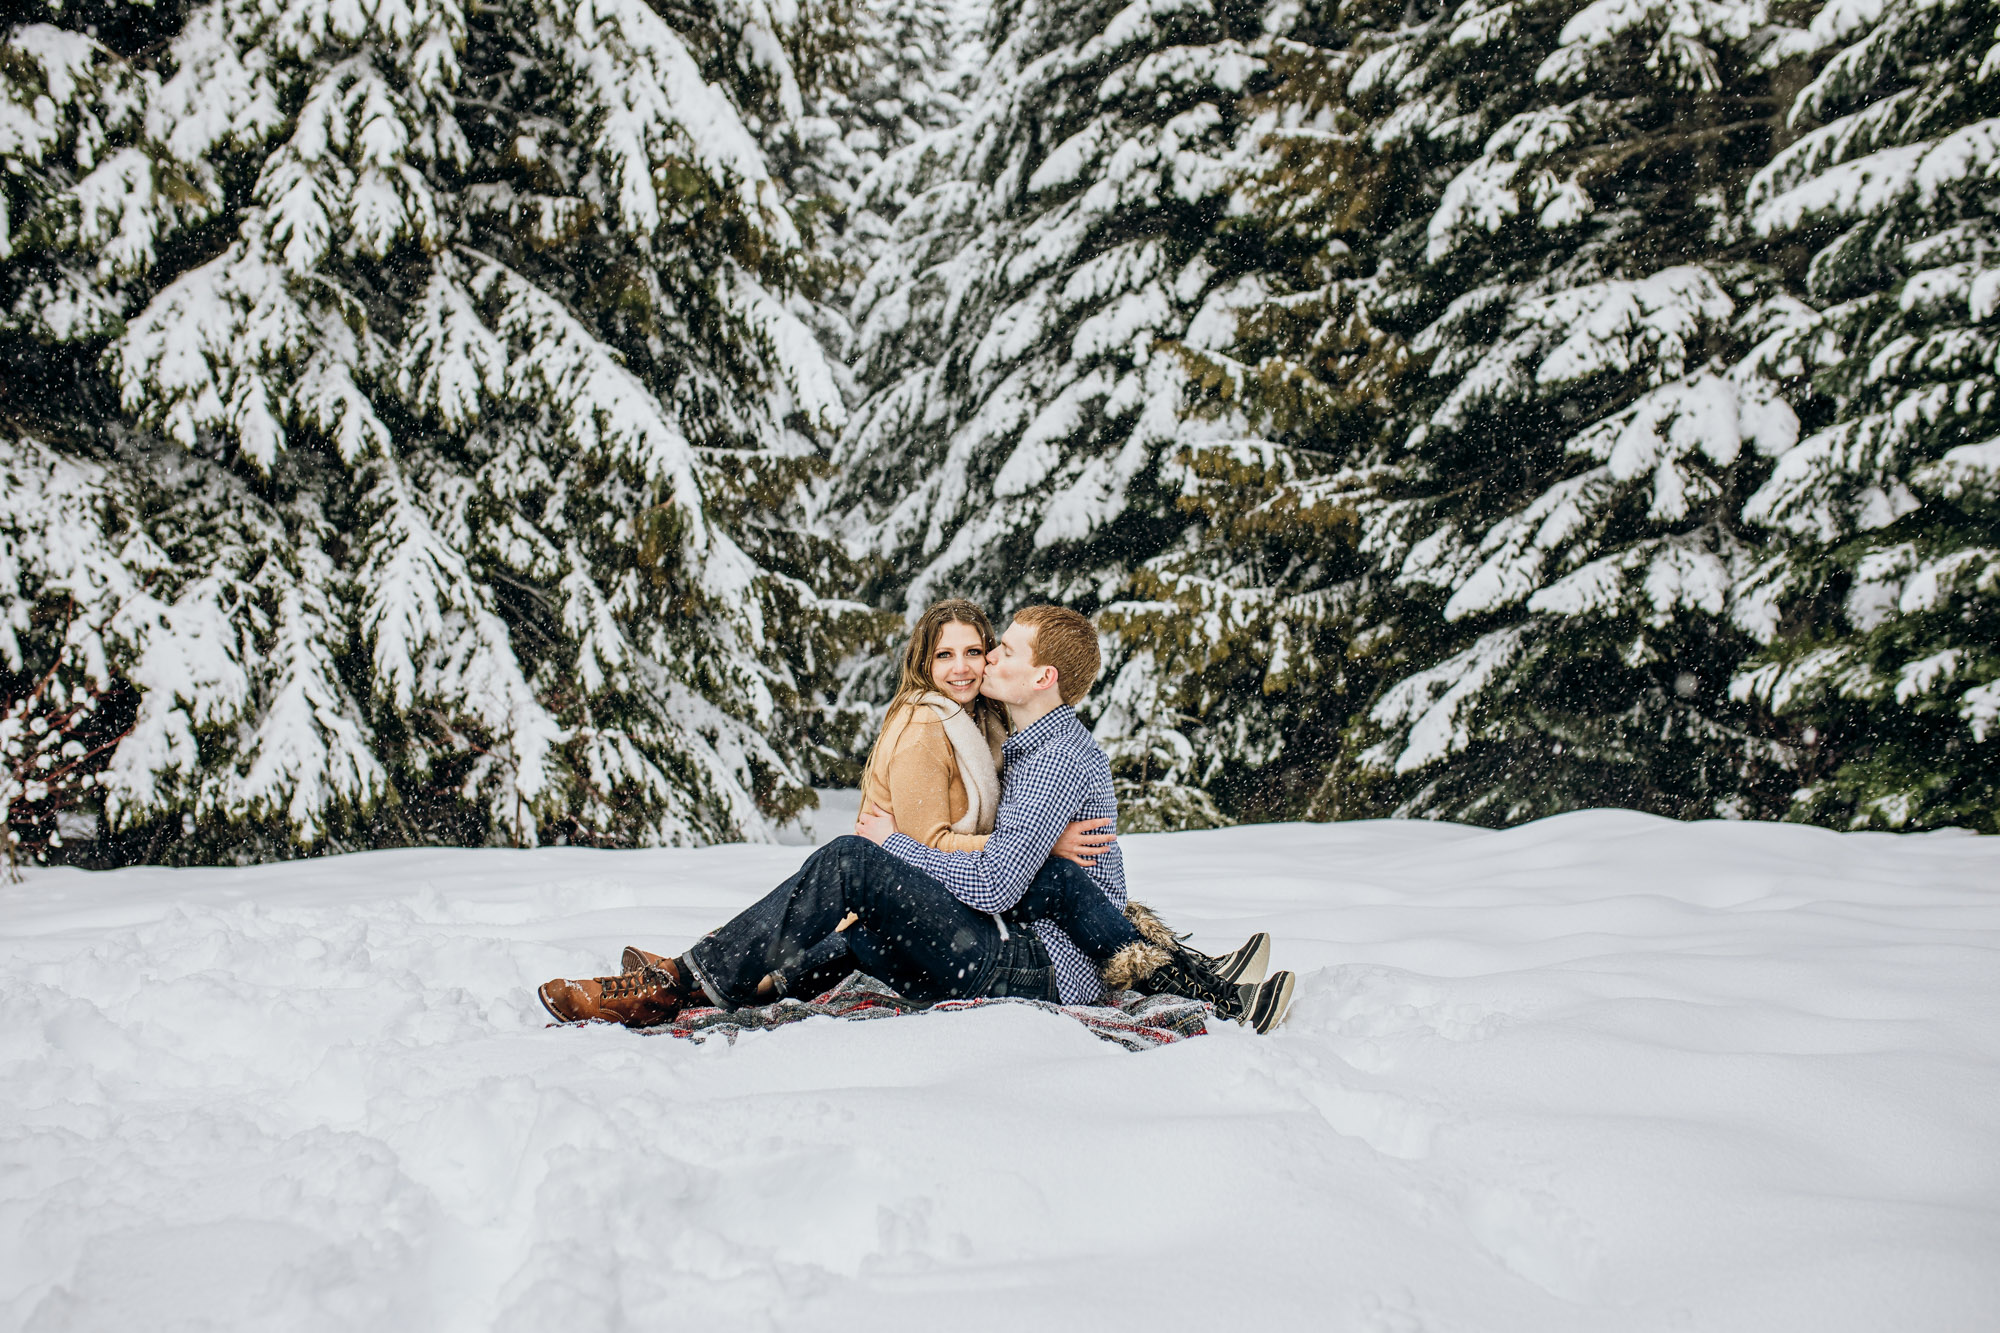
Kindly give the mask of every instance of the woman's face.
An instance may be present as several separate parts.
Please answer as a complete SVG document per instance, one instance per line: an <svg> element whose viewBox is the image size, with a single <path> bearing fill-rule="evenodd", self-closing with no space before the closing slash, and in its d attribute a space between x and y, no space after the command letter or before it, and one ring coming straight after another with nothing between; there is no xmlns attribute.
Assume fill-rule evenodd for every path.
<svg viewBox="0 0 2000 1333"><path fill-rule="evenodd" d="M979 631L964 623L949 623L943 627L931 660L932 678L938 690L961 705L969 705L977 696L986 670L986 648Z"/></svg>

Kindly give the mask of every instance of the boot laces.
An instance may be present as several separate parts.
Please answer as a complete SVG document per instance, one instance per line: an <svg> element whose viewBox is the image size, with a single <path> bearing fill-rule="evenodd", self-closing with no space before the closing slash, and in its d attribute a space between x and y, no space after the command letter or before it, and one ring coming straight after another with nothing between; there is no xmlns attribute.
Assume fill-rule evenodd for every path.
<svg viewBox="0 0 2000 1333"><path fill-rule="evenodd" d="M641 997L656 992L672 993L671 977L661 968L649 967L638 971L597 979L602 995L606 998Z"/></svg>
<svg viewBox="0 0 2000 1333"><path fill-rule="evenodd" d="M1223 1011L1241 1008L1240 993L1234 985L1224 980L1198 956L1188 956L1193 952L1183 949L1173 965L1178 975L1178 979L1190 996L1204 1001Z"/></svg>

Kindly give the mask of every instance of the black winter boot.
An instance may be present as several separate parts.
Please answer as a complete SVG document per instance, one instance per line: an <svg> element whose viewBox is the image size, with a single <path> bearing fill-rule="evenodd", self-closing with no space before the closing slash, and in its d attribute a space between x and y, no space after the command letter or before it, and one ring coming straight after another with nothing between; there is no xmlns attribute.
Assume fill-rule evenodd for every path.
<svg viewBox="0 0 2000 1333"><path fill-rule="evenodd" d="M1176 944L1171 949L1145 940L1124 946L1107 961L1102 970L1106 987L1116 990L1136 990L1145 994L1174 994L1209 1004L1221 1018L1241 1019L1256 988L1226 981L1198 957Z"/></svg>
<svg viewBox="0 0 2000 1333"><path fill-rule="evenodd" d="M1214 972L1224 980L1234 983L1255 985L1263 980L1267 974L1271 939L1267 932L1255 932L1243 945L1227 954L1213 957L1188 950L1206 961Z"/></svg>

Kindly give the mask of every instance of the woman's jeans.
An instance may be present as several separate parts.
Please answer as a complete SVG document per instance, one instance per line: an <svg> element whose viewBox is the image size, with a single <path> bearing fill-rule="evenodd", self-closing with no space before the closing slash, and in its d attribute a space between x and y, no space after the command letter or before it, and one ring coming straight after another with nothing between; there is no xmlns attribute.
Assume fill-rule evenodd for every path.
<svg viewBox="0 0 2000 1333"><path fill-rule="evenodd" d="M774 974L783 993L809 998L857 967L921 1003L986 994L1004 952L994 917L962 903L940 882L861 837L843 836L815 851L792 877L689 950L684 959L711 997L729 1008L755 1003L758 981ZM1002 915L1011 928L1042 919L1053 921L1098 963L1139 936L1083 870L1072 862L1052 857L1015 907ZM844 933L834 929L850 911L860 919Z"/></svg>

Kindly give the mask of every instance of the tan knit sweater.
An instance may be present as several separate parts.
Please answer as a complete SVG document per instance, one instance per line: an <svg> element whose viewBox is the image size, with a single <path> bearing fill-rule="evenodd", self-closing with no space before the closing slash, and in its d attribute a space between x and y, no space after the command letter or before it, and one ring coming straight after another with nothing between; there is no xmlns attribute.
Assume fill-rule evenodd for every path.
<svg viewBox="0 0 2000 1333"><path fill-rule="evenodd" d="M954 832L952 826L963 821L971 805L956 754L936 711L920 703L896 708L888 719L869 761L862 788L864 811L872 802L893 814L899 831L924 844L944 851L977 851L984 847L988 832ZM985 735L996 769L1005 732L990 708Z"/></svg>

